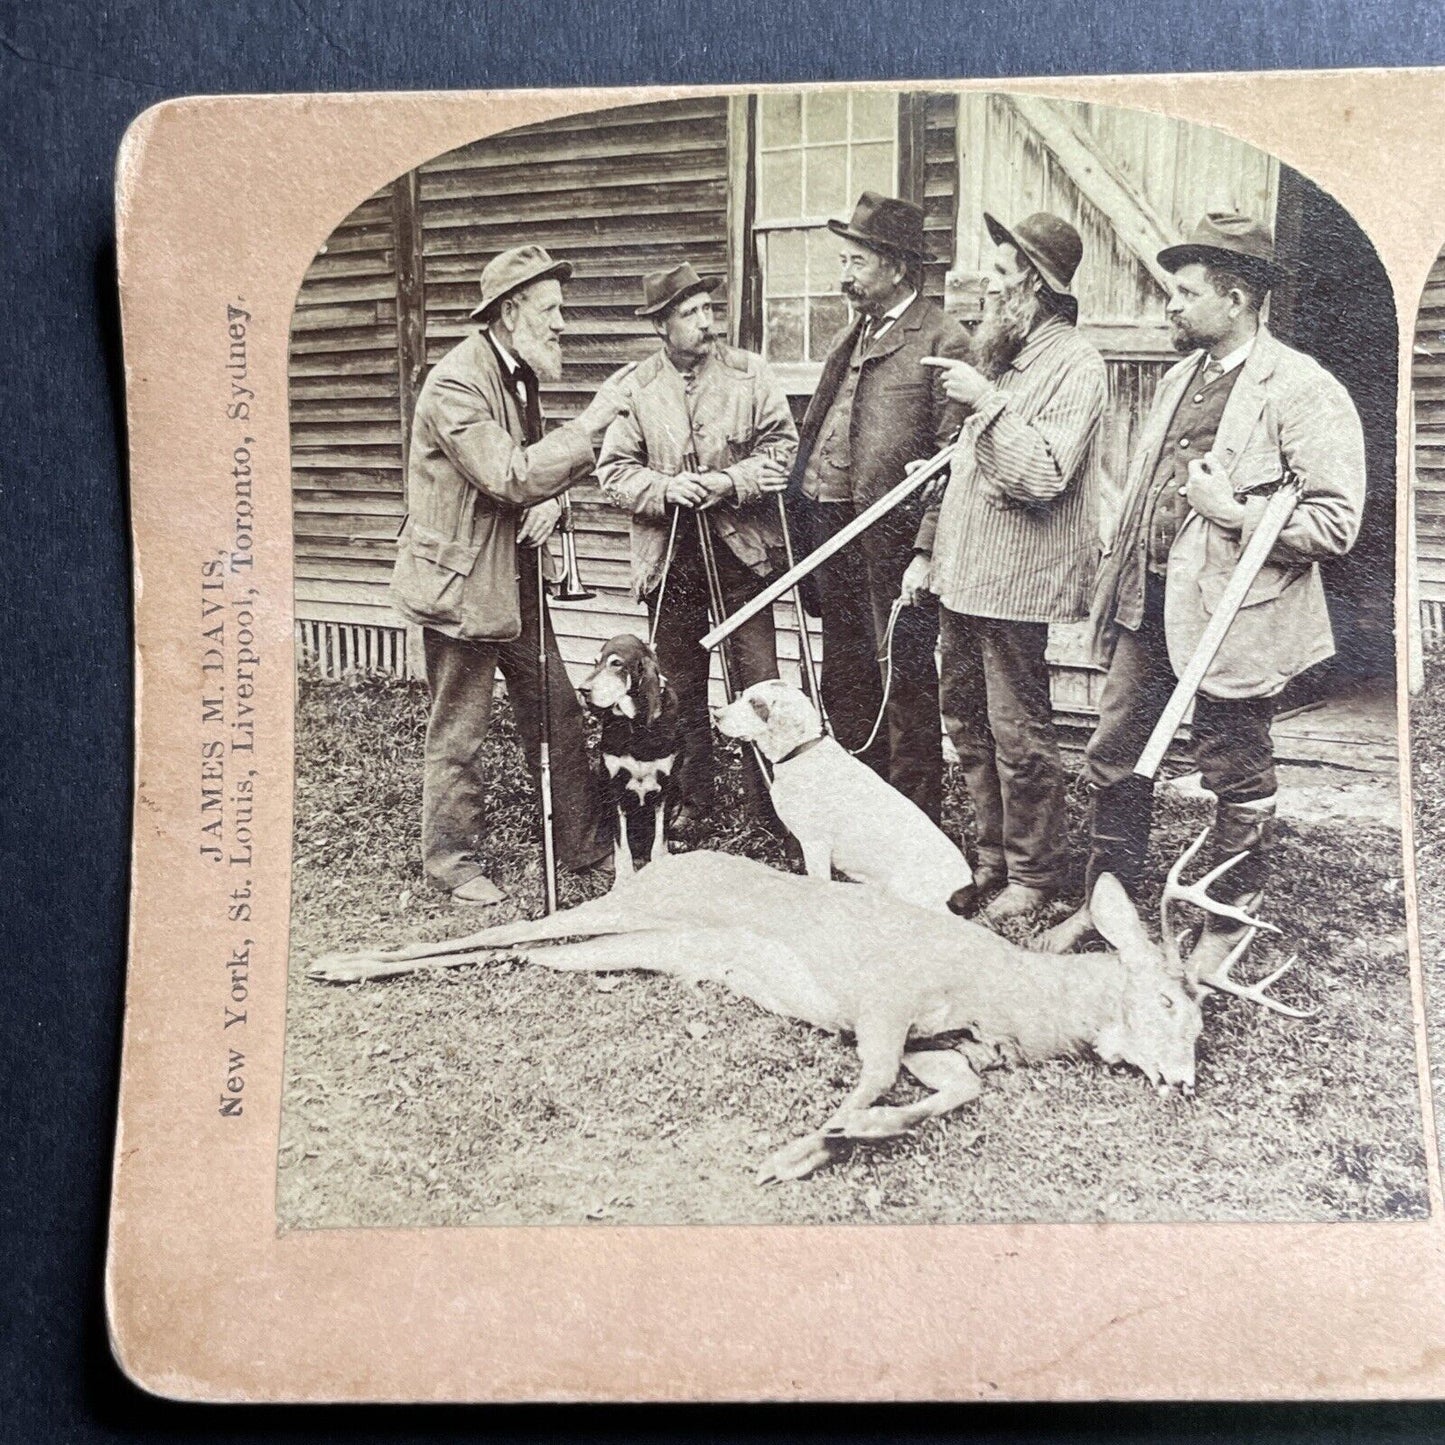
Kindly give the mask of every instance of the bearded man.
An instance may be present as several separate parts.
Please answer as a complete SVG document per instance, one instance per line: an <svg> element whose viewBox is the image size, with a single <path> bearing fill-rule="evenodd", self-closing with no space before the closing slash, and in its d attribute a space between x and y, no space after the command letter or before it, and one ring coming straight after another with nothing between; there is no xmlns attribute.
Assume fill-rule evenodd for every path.
<svg viewBox="0 0 1445 1445"><path fill-rule="evenodd" d="M909 604L930 593L940 602L941 711L973 801L979 849L976 883L980 894L1003 887L987 910L994 919L1022 915L1043 907L1062 885L1066 829L1064 776L1053 722L1046 651L1049 624L1085 618L1098 555L1098 430L1107 395L1107 371L1099 352L1076 332L1078 307L1070 288L1084 249L1076 229L1055 215L1038 212L1011 229L987 214L984 219L994 246L982 321L973 339L975 364L934 358L948 396L968 413L946 487L924 516L901 593Z"/></svg>
<svg viewBox="0 0 1445 1445"><path fill-rule="evenodd" d="M477 849L485 826L486 781L480 760L489 725L496 671L502 671L533 779L538 776L541 730L538 628L544 628L549 660L549 712L558 858L575 872L604 871L609 845L597 835L604 807L588 766L582 712L554 639L537 579L537 556L561 515L555 496L592 474L595 444L628 403L616 384L606 381L580 415L543 436L539 384L561 377L562 287L573 268L536 245L511 248L489 262L480 277L481 301L470 315L483 326L452 349L428 375L416 403L408 462L408 517L398 545L390 595L399 614L420 625L431 701L424 751L422 850L426 876L459 903L491 904L505 896L485 874Z"/></svg>
<svg viewBox="0 0 1445 1445"><path fill-rule="evenodd" d="M1319 362L1278 342L1260 320L1261 304L1279 276L1272 235L1262 223L1237 213L1211 213L1185 243L1159 252L1159 263L1173 278L1166 314L1175 348L1186 355L1161 380L1132 458L1119 533L1099 579L1092 612L1097 660L1107 665L1098 725L1086 749L1084 776L1094 796L1084 906L1044 937L1044 946L1063 952L1093 931L1087 903L1095 879L1106 870L1137 894L1150 832L1153 782L1132 771L1261 517L1270 493L1292 477L1301 485L1299 500L1247 595L1196 694L1190 744L1205 785L1217 798L1207 862L1248 855L1214 890L1249 913L1257 911L1265 881L1277 790L1270 728L1277 695L1291 678L1329 657L1335 650L1318 561L1347 553L1358 534L1365 491L1365 455L1361 424L1349 393ZM1203 978L1220 968L1243 928L1211 913L1189 963Z"/></svg>
<svg viewBox="0 0 1445 1445"><path fill-rule="evenodd" d="M919 364L925 355L964 356L969 349L966 333L922 292L924 212L908 201L863 192L849 221L828 221L840 244L841 290L852 306L854 319L830 350L800 429L798 456L789 485L791 504L811 551L903 479L908 462L928 457L955 437L963 414L945 395L942 384ZM889 616L910 558L923 504L915 499L901 505L824 563L815 574L823 624L822 695L836 739L849 750L861 749L877 725L883 702L881 656L888 641ZM942 751L938 714L937 617L931 606L903 610L893 631L886 727L861 757L937 823L941 813Z"/></svg>
<svg viewBox="0 0 1445 1445"><path fill-rule="evenodd" d="M599 458L598 476L604 495L630 514L633 590L653 619L658 664L677 691L683 742L677 793L683 800L670 823L681 833L695 827L713 808L715 792L708 686L711 656L699 643L709 626L708 599L699 529L708 528L722 597L729 615L747 602L786 558L778 502L795 454L798 435L782 388L759 356L722 342L710 292L714 287L687 262L645 276L642 305L634 314L649 319L662 343L655 355L640 363L627 382L632 408L609 427ZM735 692L779 674L771 610L747 622L724 647ZM760 772L748 761L743 781L752 811L770 827L774 819ZM668 566L669 537L676 547Z"/></svg>

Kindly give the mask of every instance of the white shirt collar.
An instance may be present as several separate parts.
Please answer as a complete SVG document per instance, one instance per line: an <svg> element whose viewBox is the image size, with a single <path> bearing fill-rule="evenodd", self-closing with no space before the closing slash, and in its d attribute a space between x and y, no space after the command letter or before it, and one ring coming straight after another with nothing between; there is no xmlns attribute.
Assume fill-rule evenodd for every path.
<svg viewBox="0 0 1445 1445"><path fill-rule="evenodd" d="M1218 358L1218 364L1221 368L1223 374L1227 374L1243 364L1251 353L1257 338L1257 333L1252 336L1241 346L1222 358Z"/></svg>
<svg viewBox="0 0 1445 1445"><path fill-rule="evenodd" d="M880 317L880 324L898 320L917 298L918 293L916 290L909 293L907 297Z"/></svg>
<svg viewBox="0 0 1445 1445"><path fill-rule="evenodd" d="M510 376L515 377L519 369L519 364L517 360L503 343L499 339L494 331L489 327L487 333L492 343L503 360Z"/></svg>

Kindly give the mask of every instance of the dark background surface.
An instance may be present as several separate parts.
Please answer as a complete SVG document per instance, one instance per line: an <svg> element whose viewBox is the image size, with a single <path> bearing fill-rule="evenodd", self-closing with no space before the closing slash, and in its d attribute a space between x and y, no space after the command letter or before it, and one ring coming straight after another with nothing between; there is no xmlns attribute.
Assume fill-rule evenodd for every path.
<svg viewBox="0 0 1445 1445"><path fill-rule="evenodd" d="M1115 4L1005 3L623 0L608 4L281 0L224 5L15 3L0 3L4 272L0 301L6 368L0 477L0 679L4 689L3 994L0 998L0 1327L0 1438L5 1441L499 1438L668 1439L867 1439L1286 1440L1445 1439L1445 1410L1431 1405L1232 1407L693 1409L214 1409L153 1402L125 1383L108 1356L100 1291L123 981L131 761L130 592L111 196L112 159L127 122L155 100L192 93L907 78L1445 64L1445 12L1426 0L1284 0L1274 3L1115 0Z"/></svg>

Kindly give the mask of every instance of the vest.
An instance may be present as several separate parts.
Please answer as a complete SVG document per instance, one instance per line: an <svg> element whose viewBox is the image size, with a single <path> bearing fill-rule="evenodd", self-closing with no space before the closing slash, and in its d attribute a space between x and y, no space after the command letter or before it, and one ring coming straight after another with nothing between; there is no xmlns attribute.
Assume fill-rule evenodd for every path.
<svg viewBox="0 0 1445 1445"><path fill-rule="evenodd" d="M851 427L853 406L863 358L862 330L851 353L848 368L822 422L808 461L803 480L803 493L808 499L824 503L852 503L851 466Z"/></svg>
<svg viewBox="0 0 1445 1445"><path fill-rule="evenodd" d="M1228 399L1243 368L1238 365L1206 386L1201 384L1206 358L1180 399L1165 436L1151 481L1149 500L1146 508L1147 570L1159 577L1165 574L1169 552L1189 509L1183 492L1188 480L1189 461L1203 458L1212 446Z"/></svg>

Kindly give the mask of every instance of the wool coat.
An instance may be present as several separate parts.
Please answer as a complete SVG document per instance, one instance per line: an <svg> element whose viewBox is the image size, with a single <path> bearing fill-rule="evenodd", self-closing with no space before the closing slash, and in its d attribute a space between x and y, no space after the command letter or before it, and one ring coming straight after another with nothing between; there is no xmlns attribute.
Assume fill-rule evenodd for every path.
<svg viewBox="0 0 1445 1445"><path fill-rule="evenodd" d="M595 456L588 436L573 422L564 423L533 444L527 446L523 409L490 341L479 332L458 343L429 374L418 397L412 428L407 484L408 516L400 535L390 594L394 607L405 619L462 640L513 641L520 634L517 528L525 508L565 491L592 471Z"/></svg>
<svg viewBox="0 0 1445 1445"><path fill-rule="evenodd" d="M947 399L938 372L919 364L929 354L966 360L970 350L967 334L937 303L919 294L893 325L869 346L863 357L852 408L850 432L850 477L855 511L861 511L903 479L907 461L928 458L956 437L965 415L961 407ZM818 387L800 426L797 458L790 483L790 496L800 495L806 467L829 410L847 373L862 323L861 315L840 337L825 359ZM923 500L916 495L863 534L863 551L876 562L886 559L905 567L923 514Z"/></svg>
<svg viewBox="0 0 1445 1445"><path fill-rule="evenodd" d="M1217 699L1263 697L1279 692L1290 679L1333 654L1334 643L1319 566L1321 559L1347 554L1358 534L1365 495L1365 454L1361 422L1346 388L1316 360L1283 344L1262 325L1226 405L1210 452L1229 475L1246 512L1242 529L1235 532L1190 511L1175 537L1166 563L1165 632L1172 667L1183 672L1276 485L1293 475L1302 486L1300 500L1249 592L1203 682L1201 692ZM1172 416L1203 358L1197 351L1164 374L1135 450L1126 487L1122 523L1099 577L1091 612L1096 659L1106 665L1120 627L1137 630L1143 620L1150 486Z"/></svg>
<svg viewBox="0 0 1445 1445"><path fill-rule="evenodd" d="M625 382L632 410L610 424L599 454L597 475L605 496L629 513L633 592L640 599L654 590L661 579L671 518L665 495L669 481L686 470L726 474L732 482L733 496L705 513L713 530L752 573L763 577L780 563L785 553L776 501L762 491L759 479L769 458L788 468L796 452L797 432L783 391L760 356L719 343L696 371L691 388L663 350L644 360Z"/></svg>

